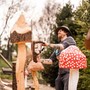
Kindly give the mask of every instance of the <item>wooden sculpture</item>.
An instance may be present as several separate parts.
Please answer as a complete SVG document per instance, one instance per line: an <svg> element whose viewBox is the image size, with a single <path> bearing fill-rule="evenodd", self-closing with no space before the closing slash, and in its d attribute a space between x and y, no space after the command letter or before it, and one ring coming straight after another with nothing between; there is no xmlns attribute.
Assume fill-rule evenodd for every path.
<svg viewBox="0 0 90 90"><path fill-rule="evenodd" d="M26 24L24 15L22 14L24 13L21 13L13 27L13 29L11 31L10 38L11 42L17 44L18 46L18 53L16 65L16 74L17 86L17 90L25 90L24 77L24 70L26 59L26 48L25 43L27 42L31 42L31 33L32 35L30 27Z"/></svg>
<svg viewBox="0 0 90 90"><path fill-rule="evenodd" d="M89 29L85 39L85 45L86 49L90 50L90 29Z"/></svg>
<svg viewBox="0 0 90 90"><path fill-rule="evenodd" d="M18 46L18 53L16 65L16 76L17 86L17 90L25 90L24 75L24 71L26 59L26 48L25 43L27 42L31 42L32 57L32 61L35 62L34 64L39 67L37 69L36 71L34 67L34 71L33 68L31 71L34 83L35 89L35 90L39 90L39 84L37 76L37 71L45 68L43 66L39 61L37 64L37 55L39 55L34 52L35 50L35 43L43 43L41 42L36 42L32 41L32 37L31 39L32 35L31 28L29 27L25 21L25 17L24 17L23 13L21 13L13 27L11 31L10 38L11 42L17 44ZM30 67L32 64L33 63L30 63Z"/></svg>
<svg viewBox="0 0 90 90"><path fill-rule="evenodd" d="M39 56L42 50L42 49L38 52L39 53L35 52L35 45L38 44L45 44L43 42L39 41L32 41L31 45L32 57L32 61L29 63L28 67L28 71L30 71L32 73L33 81L35 88L35 90L39 90L39 84L37 76L37 71L43 70L44 68L42 64L39 60L40 60L40 56Z"/></svg>

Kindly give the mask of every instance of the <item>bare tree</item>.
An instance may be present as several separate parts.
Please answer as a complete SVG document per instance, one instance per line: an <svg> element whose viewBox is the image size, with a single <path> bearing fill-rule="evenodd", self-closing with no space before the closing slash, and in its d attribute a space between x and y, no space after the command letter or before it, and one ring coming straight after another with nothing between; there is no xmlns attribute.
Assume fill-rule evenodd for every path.
<svg viewBox="0 0 90 90"><path fill-rule="evenodd" d="M53 2L56 0L50 0L46 3L48 4L46 5L44 10L43 11L43 16L41 17L40 18L38 22L34 24L36 25L36 27L35 25L37 32L39 32L41 28L42 34L42 35L38 33L38 35L39 40L40 38L44 39L42 40L45 41L49 42L50 35L52 28L53 30L53 25L55 25L56 21L55 23L56 19L56 15L55 17L56 13L58 13L58 12L60 8L60 4Z"/></svg>

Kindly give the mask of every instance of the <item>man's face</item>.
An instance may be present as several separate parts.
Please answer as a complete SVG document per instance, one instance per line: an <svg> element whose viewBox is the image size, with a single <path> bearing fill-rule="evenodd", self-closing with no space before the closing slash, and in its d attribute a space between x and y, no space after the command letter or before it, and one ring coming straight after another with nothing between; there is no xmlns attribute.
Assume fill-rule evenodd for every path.
<svg viewBox="0 0 90 90"><path fill-rule="evenodd" d="M60 39L67 35L66 31L65 33L61 28L58 32L58 38Z"/></svg>

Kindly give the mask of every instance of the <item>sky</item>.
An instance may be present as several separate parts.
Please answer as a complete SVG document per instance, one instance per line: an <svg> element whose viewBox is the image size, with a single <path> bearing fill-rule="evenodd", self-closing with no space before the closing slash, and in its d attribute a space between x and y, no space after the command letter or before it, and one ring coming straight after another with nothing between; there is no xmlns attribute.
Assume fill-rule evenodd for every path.
<svg viewBox="0 0 90 90"><path fill-rule="evenodd" d="M43 14L42 10L43 10L48 0L23 0L25 4L24 5L25 5L29 4L27 5L33 8L34 6L34 9L30 9L29 11L31 12L28 12L28 15L32 18L27 19L29 18L26 19L30 20L31 19L35 21L38 21L39 19ZM56 1L58 3L60 3L62 7L69 1L70 1L73 6L74 4L74 11L78 5L79 5L82 0L53 0ZM3 18L2 20L3 14L5 14L7 13L3 11L8 11L7 10L7 9L6 5L8 5L9 7L10 3L12 0L7 0L6 0L7 2L6 1L7 4L1 5L0 7L0 11L1 13L0 14L1 18L0 16L0 21L4 22L3 21ZM18 0L14 0L13 1L14 1L14 5ZM0 27L1 27L3 23L0 23ZM23 5L21 6L24 7ZM6 10L5 10L5 9L6 9Z"/></svg>
<svg viewBox="0 0 90 90"><path fill-rule="evenodd" d="M23 3L21 8L25 7L25 5L28 5L30 7L31 5L32 8L28 11L30 12L26 12L28 13L26 14L30 16L26 19L30 20L31 19L35 21L38 21L39 19L43 14L43 12L42 12L45 7L46 4L48 0L23 0ZM4 26L3 23L4 23L4 19L7 19L5 17L7 9L9 9L6 7L10 6L11 3L10 3L12 0L6 0L7 1L5 5L4 3L3 6L1 3L0 8L0 34L2 31L2 26ZM79 7L79 3L80 4L82 0L54 0L55 2L60 3L62 7L69 1L70 1L73 6L74 4L74 11L78 5ZM14 1L14 4L17 3L18 0L13 0ZM34 9L31 9L33 8L34 6Z"/></svg>
<svg viewBox="0 0 90 90"><path fill-rule="evenodd" d="M79 5L79 3L80 5L82 0L60 0L56 0L56 2L61 3L62 7L63 6L69 1L70 1L73 6L74 4L74 9L76 9Z"/></svg>

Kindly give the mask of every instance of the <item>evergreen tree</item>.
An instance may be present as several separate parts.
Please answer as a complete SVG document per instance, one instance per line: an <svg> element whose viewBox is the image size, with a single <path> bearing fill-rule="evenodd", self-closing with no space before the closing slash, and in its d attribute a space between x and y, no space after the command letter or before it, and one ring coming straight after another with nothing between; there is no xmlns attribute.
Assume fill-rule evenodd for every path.
<svg viewBox="0 0 90 90"><path fill-rule="evenodd" d="M75 15L75 19L77 23L78 24L82 26L82 27L79 31L78 29L78 34L76 38L77 43L79 47L82 51L87 57L87 69L81 70L80 71L80 76L78 86L78 90L90 90L90 77L89 79L90 73L90 51L86 50L84 43L85 37L89 27L90 27L90 16L89 18L90 14L90 0L83 0L82 2L82 6L81 4L77 10L76 9ZM81 37L82 40L80 40Z"/></svg>
<svg viewBox="0 0 90 90"><path fill-rule="evenodd" d="M77 10L73 12L72 9L72 5L71 7L70 3L63 7L62 10L60 8L59 13L56 14L56 25L52 26L54 27L51 34L51 39L50 39L52 43L57 43L57 41L58 41L56 36L54 32L56 28L63 25L67 25L70 29L72 33L72 34L75 39L77 43L77 45L81 50L87 57L87 67L88 65L87 69L84 69L80 70L80 76L78 86L78 90L90 90L90 77L89 79L90 73L90 51L86 50L84 45L85 35L87 33L88 29L90 26L90 17L89 19L90 13L90 0L83 0L82 4L79 6ZM49 66L44 67L46 68L44 72L43 71L43 76L46 81L47 82L51 84L52 85L54 85L54 83L56 76L53 76L58 74L56 74L58 70L57 71L58 67L58 63L56 60L55 64L56 62L57 64L52 65L48 67ZM43 55L47 58L51 55L51 53L53 50L49 48Z"/></svg>
<svg viewBox="0 0 90 90"><path fill-rule="evenodd" d="M55 32L54 32L57 27L64 25L66 25L70 28L73 35L74 37L76 34L76 28L79 28L80 26L76 24L74 20L72 19L73 17L72 6L69 4L71 3L67 4L66 3L66 7L65 5L62 10L60 8L59 13L56 14L56 25L53 26L53 29L51 34L51 38L50 39L51 43L57 43L58 41L57 36L56 38ZM58 72L58 60L56 60L53 65L45 65L45 69L42 73L43 78L44 78L47 83L50 83L51 86L54 86L55 84L55 80L57 76ZM44 52L43 57L48 58L49 58L51 54L53 51L53 49L49 48L48 47L47 51Z"/></svg>

